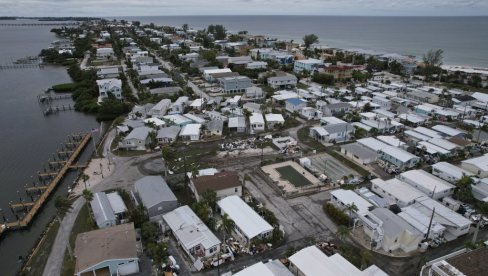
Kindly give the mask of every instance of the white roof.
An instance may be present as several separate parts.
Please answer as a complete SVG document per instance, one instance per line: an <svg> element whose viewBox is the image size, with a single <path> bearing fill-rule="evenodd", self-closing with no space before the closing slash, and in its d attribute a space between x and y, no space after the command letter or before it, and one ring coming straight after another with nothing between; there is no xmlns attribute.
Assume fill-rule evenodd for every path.
<svg viewBox="0 0 488 276"><path fill-rule="evenodd" d="M470 176L474 174L457 166L451 164L447 162L439 162L432 165L433 170L434 168L440 171L445 172L456 177L456 178L460 179L464 176Z"/></svg>
<svg viewBox="0 0 488 276"><path fill-rule="evenodd" d="M414 206L420 211L425 214L430 216L435 207L435 212L434 219L440 223L444 225L450 225L460 227L468 226L471 224L471 220L468 219L459 214L454 211L443 205L439 202L428 197L423 197L425 198L418 199Z"/></svg>
<svg viewBox="0 0 488 276"><path fill-rule="evenodd" d="M285 121L282 115L283 114L265 114L265 118L267 122L283 122Z"/></svg>
<svg viewBox="0 0 488 276"><path fill-rule="evenodd" d="M454 188L455 186L427 172L423 170L411 170L402 173L398 176L401 180L411 185L417 185L422 187L426 190L430 192L441 193L444 191L448 191Z"/></svg>
<svg viewBox="0 0 488 276"><path fill-rule="evenodd" d="M428 136L432 138L442 138L442 135L441 135L436 131L423 127L418 127L413 130L423 135Z"/></svg>
<svg viewBox="0 0 488 276"><path fill-rule="evenodd" d="M394 118L395 116L395 114L389 111L382 109L376 109L372 111L377 114L382 115L389 118Z"/></svg>
<svg viewBox="0 0 488 276"><path fill-rule="evenodd" d="M420 158L415 155L414 155L402 149L391 146L387 146L383 148L380 151L386 154L394 157L398 160L402 162L407 162L412 159L418 159Z"/></svg>
<svg viewBox="0 0 488 276"><path fill-rule="evenodd" d="M488 154L486 154L484 155L479 157L468 159L461 162L463 163L470 164L477 167L478 168L483 171L488 171Z"/></svg>
<svg viewBox="0 0 488 276"><path fill-rule="evenodd" d="M201 124L186 124L182 129L180 133L180 136L191 136L200 135Z"/></svg>
<svg viewBox="0 0 488 276"><path fill-rule="evenodd" d="M386 143L392 146L398 147L402 147L406 144L399 139L394 136L377 136L376 138L381 141Z"/></svg>
<svg viewBox="0 0 488 276"><path fill-rule="evenodd" d="M427 136L424 135L412 130L408 130L404 131L404 133L409 136L410 136L419 140L426 141L431 139L431 137Z"/></svg>
<svg viewBox="0 0 488 276"><path fill-rule="evenodd" d="M430 217L424 214L418 210L413 206L409 206L402 208L402 212L397 214L415 228L424 234L427 234L430 222ZM431 230L435 233L439 233L444 231L446 228L434 220L432 221Z"/></svg>
<svg viewBox="0 0 488 276"><path fill-rule="evenodd" d="M362 275L361 271L337 253L330 257L326 255L319 249L315 246L309 246L297 252L290 257L289 260L295 266L306 276L320 276L355 275Z"/></svg>
<svg viewBox="0 0 488 276"><path fill-rule="evenodd" d="M207 75L210 74L223 73L232 72L229 68L225 68L223 69L208 69L203 71L203 73Z"/></svg>
<svg viewBox="0 0 488 276"><path fill-rule="evenodd" d="M450 136L455 136L464 134L465 132L448 126L442 125L436 125L432 127L432 129L447 135Z"/></svg>
<svg viewBox="0 0 488 276"><path fill-rule="evenodd" d="M425 147L426 151L430 154L438 154L436 153L443 154L447 154L451 153L447 150L441 147L439 147L426 141L420 141L416 147L420 149Z"/></svg>
<svg viewBox="0 0 488 276"><path fill-rule="evenodd" d="M488 102L488 94L479 92L476 92L471 95L471 96L475 98L480 101L484 102Z"/></svg>
<svg viewBox="0 0 488 276"><path fill-rule="evenodd" d="M314 59L308 59L304 60L296 60L295 62L306 64L322 64L323 62L322 60Z"/></svg>
<svg viewBox="0 0 488 276"><path fill-rule="evenodd" d="M233 276L254 276L258 275L267 276L278 276L273 273L266 265L261 262L259 262L255 264L244 269L237 273L233 274Z"/></svg>
<svg viewBox="0 0 488 276"><path fill-rule="evenodd" d="M167 124L164 121L158 118L149 118L144 120L144 123L154 123L155 126L161 126Z"/></svg>
<svg viewBox="0 0 488 276"><path fill-rule="evenodd" d="M358 209L357 213L364 213L368 212L371 207L373 207L373 205L353 191L351 190L338 189L331 192L331 195L335 196L338 200L346 205L350 205L354 203Z"/></svg>
<svg viewBox="0 0 488 276"><path fill-rule="evenodd" d="M367 137L369 138L364 138L357 140L357 142L366 147L378 152L382 149L388 146L388 145L383 142L378 140L378 139L371 137Z"/></svg>
<svg viewBox="0 0 488 276"><path fill-rule="evenodd" d="M107 197L114 212L114 214L119 214L123 213L127 211L127 208L125 204L120 195L117 192L107 193Z"/></svg>
<svg viewBox="0 0 488 276"><path fill-rule="evenodd" d="M406 203L412 202L417 199L425 196L425 194L409 185L395 178L385 181L381 179L377 178L372 180L371 179L372 184L377 186L391 195L391 197L397 198L399 200Z"/></svg>
<svg viewBox="0 0 488 276"><path fill-rule="evenodd" d="M260 113L252 113L252 114L249 118L249 120L250 124L254 124L258 123L259 124L264 124L264 119L262 114Z"/></svg>
<svg viewBox="0 0 488 276"><path fill-rule="evenodd" d="M222 199L217 203L223 212L227 214L234 222L237 227L242 231L244 235L250 239L254 238L260 234L272 231L273 227L260 216L248 205L239 197L235 195L229 196Z"/></svg>
<svg viewBox="0 0 488 276"><path fill-rule="evenodd" d="M187 114L183 114L183 116L191 120L196 123L201 124L205 123L206 121L206 120L202 118L197 116L190 113L185 113Z"/></svg>
<svg viewBox="0 0 488 276"><path fill-rule="evenodd" d="M338 118L333 116L328 116L330 117L324 117L320 118L320 120L322 123L329 124L335 124L346 123L346 121L344 121Z"/></svg>
<svg viewBox="0 0 488 276"><path fill-rule="evenodd" d="M204 101L203 99L199 98L200 99L196 99L189 105L192 107L197 107L195 108L201 107Z"/></svg>
<svg viewBox="0 0 488 276"><path fill-rule="evenodd" d="M318 135L323 136L327 136L329 133L322 127L319 126L315 127L311 128L311 129L316 131Z"/></svg>
<svg viewBox="0 0 488 276"><path fill-rule="evenodd" d="M398 117L401 119L406 120L413 123L420 123L424 122L429 119L426 117L415 114L409 114L403 113L405 114L400 114Z"/></svg>
<svg viewBox="0 0 488 276"><path fill-rule="evenodd" d="M433 138L435 139L430 139L428 142L446 150L451 151L452 151L459 147L460 146L456 144L449 141L445 139L437 138Z"/></svg>
<svg viewBox="0 0 488 276"><path fill-rule="evenodd" d="M163 215L163 218L183 246L188 250L200 244L206 249L207 249L220 244L220 241L212 232L189 207L185 205Z"/></svg>

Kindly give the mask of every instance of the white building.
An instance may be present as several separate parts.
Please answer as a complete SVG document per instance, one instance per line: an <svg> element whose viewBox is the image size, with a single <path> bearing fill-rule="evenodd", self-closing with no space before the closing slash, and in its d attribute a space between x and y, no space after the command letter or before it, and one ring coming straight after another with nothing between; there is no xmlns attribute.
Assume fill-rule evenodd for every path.
<svg viewBox="0 0 488 276"><path fill-rule="evenodd" d="M252 113L252 114L249 118L250 126L250 130L251 134L258 132L264 131L265 129L265 124L263 116L261 113Z"/></svg>
<svg viewBox="0 0 488 276"><path fill-rule="evenodd" d="M115 57L114 50L111 48L98 48L96 51L96 57L100 59L104 59L113 58Z"/></svg>
<svg viewBox="0 0 488 276"><path fill-rule="evenodd" d="M265 118L268 129L272 129L276 127L276 126L280 126L284 124L285 120L282 115L283 114L273 114L269 113L271 114L265 114Z"/></svg>
<svg viewBox="0 0 488 276"><path fill-rule="evenodd" d="M180 114L184 112L185 108L188 104L189 98L186 96L181 96L171 105L171 109L170 114Z"/></svg>
<svg viewBox="0 0 488 276"><path fill-rule="evenodd" d="M198 141L200 140L201 128L202 125L200 124L188 124L184 126L183 127L180 132L179 135L182 139L182 140L189 141Z"/></svg>
<svg viewBox="0 0 488 276"><path fill-rule="evenodd" d="M474 174L457 166L451 164L447 162L439 162L432 165L432 174L442 179L451 183L456 184L462 177L467 176L471 176Z"/></svg>
<svg viewBox="0 0 488 276"><path fill-rule="evenodd" d="M299 73L303 71L311 72L315 70L320 66L324 64L322 60L314 59L308 59L304 60L295 60L294 65L294 72Z"/></svg>
<svg viewBox="0 0 488 276"><path fill-rule="evenodd" d="M426 196L426 195L418 190L407 184L397 179L392 179L385 181L381 179L377 178L372 180L371 179L372 187L372 191L379 195L388 200L390 204L395 204L401 207L405 207L417 202L415 201Z"/></svg>
<svg viewBox="0 0 488 276"><path fill-rule="evenodd" d="M430 197L436 199L440 199L444 197L452 195L454 191L455 186L427 172L423 170L412 170L401 173L397 178L408 184L429 196Z"/></svg>
<svg viewBox="0 0 488 276"><path fill-rule="evenodd" d="M120 149L133 150L146 150L146 146L150 143L149 132L153 131L152 129L144 126L135 128L120 142L118 146Z"/></svg>
<svg viewBox="0 0 488 276"><path fill-rule="evenodd" d="M446 228L441 224L434 220L432 220L432 225L430 222L431 216L426 215L421 212L412 206L403 207L401 212L397 214L406 221L412 226L422 233L424 238L434 239L443 235ZM427 233L429 229L429 224L431 229L427 238Z"/></svg>
<svg viewBox="0 0 488 276"><path fill-rule="evenodd" d="M408 152L402 149L391 146L388 146L380 149L380 159L392 164L401 169L408 169L416 166L420 161L419 157Z"/></svg>
<svg viewBox="0 0 488 276"><path fill-rule="evenodd" d="M330 199L332 204L338 208L344 211L350 206L354 204L358 210L354 212L354 216L357 214L364 214L368 212L373 206L373 205L353 191L351 190L338 189L330 192L331 196ZM346 210L346 214L348 214Z"/></svg>
<svg viewBox="0 0 488 276"><path fill-rule="evenodd" d="M466 170L472 173L480 178L484 178L488 177L488 154L485 154L485 155L478 157L465 160L461 162L461 167Z"/></svg>
<svg viewBox="0 0 488 276"><path fill-rule="evenodd" d="M171 100L167 99L163 99L160 101L149 110L148 115L152 117L161 118L164 116L170 107L171 105Z"/></svg>
<svg viewBox="0 0 488 276"><path fill-rule="evenodd" d="M252 240L256 238L263 239L268 239L272 237L273 227L267 222L248 205L238 196L234 195L223 198L217 203L221 211L221 215L227 214L234 222L234 231L238 239L244 240L246 244L250 244Z"/></svg>
<svg viewBox="0 0 488 276"><path fill-rule="evenodd" d="M288 112L292 113L296 111L297 112L299 113L302 108L306 107L307 103L305 100L298 98L291 98L287 100L286 101L285 108Z"/></svg>
<svg viewBox="0 0 488 276"><path fill-rule="evenodd" d="M213 256L220 251L220 241L212 232L189 207L185 205L163 215L164 220L171 230L179 244L190 258L194 262L203 258L207 258Z"/></svg>
<svg viewBox="0 0 488 276"><path fill-rule="evenodd" d="M122 99L122 83L120 79L110 78L112 79L108 79L96 80L99 91L99 101L101 101L108 98L110 93L111 94L117 99Z"/></svg>

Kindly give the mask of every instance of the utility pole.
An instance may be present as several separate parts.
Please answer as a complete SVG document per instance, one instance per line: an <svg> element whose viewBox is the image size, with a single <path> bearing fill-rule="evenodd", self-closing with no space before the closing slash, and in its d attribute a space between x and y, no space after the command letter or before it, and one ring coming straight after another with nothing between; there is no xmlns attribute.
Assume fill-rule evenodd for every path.
<svg viewBox="0 0 488 276"><path fill-rule="evenodd" d="M430 220L428 230L425 238L428 239L430 232L433 220L433 219L435 212L435 208L433 208L432 214Z"/></svg>

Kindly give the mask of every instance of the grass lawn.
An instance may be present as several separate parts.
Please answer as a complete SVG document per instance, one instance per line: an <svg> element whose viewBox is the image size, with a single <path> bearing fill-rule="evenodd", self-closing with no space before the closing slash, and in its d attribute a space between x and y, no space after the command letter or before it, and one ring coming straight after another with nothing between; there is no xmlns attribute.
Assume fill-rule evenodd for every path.
<svg viewBox="0 0 488 276"><path fill-rule="evenodd" d="M80 233L87 232L93 230L97 228L95 223L91 216L88 208L86 204L80 209L80 211L74 223L72 231L70 235L70 246L74 251L76 237ZM74 275L75 259L71 260L67 250L65 254L63 263L61 271L61 276L70 276Z"/></svg>
<svg viewBox="0 0 488 276"><path fill-rule="evenodd" d="M297 83L297 88L300 89L305 89L305 90L309 88L310 86L307 85L300 82Z"/></svg>
<svg viewBox="0 0 488 276"><path fill-rule="evenodd" d="M282 167L276 168L276 171L278 171L282 178L286 179L288 181L294 185L295 187L299 187L308 186L312 184L310 181L297 171L291 166L286 166Z"/></svg>
<svg viewBox="0 0 488 276"><path fill-rule="evenodd" d="M203 158L209 156L214 156L218 147L217 145L209 147L201 147L201 145L193 145L187 147L183 149L180 148L176 150L176 158L173 160L168 160L168 165L169 169L176 173L183 173L185 170L185 162L186 166L187 172L191 172L193 168L199 169L207 167L198 162ZM183 159L186 155L186 161Z"/></svg>
<svg viewBox="0 0 488 276"><path fill-rule="evenodd" d="M131 157L140 156L148 153L147 151L131 150L116 150L111 152L114 153L112 154L122 157Z"/></svg>
<svg viewBox="0 0 488 276"><path fill-rule="evenodd" d="M50 253L56 236L60 225L58 221L54 219L54 221L49 228L46 233L43 239L38 246L36 251L29 260L25 267L24 271L20 274L28 276L42 275L44 268Z"/></svg>
<svg viewBox="0 0 488 276"><path fill-rule="evenodd" d="M304 144L317 151L318 152L323 152L327 149L324 145L310 137L309 135L310 127L304 127L300 129L299 129L297 133L298 139Z"/></svg>

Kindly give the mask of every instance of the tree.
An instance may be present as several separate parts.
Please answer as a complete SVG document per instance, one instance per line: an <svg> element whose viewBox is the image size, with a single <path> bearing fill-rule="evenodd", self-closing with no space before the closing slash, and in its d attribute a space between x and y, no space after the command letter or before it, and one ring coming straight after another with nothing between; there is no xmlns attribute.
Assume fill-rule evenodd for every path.
<svg viewBox="0 0 488 276"><path fill-rule="evenodd" d="M54 204L57 212L56 215L59 222L61 228L64 228L62 221L60 217L64 216L65 215L70 211L72 207L72 203L71 202L68 198L61 196L57 196ZM68 237L67 242L67 247L70 258L70 260L74 258L72 250L69 239Z"/></svg>
<svg viewBox="0 0 488 276"><path fill-rule="evenodd" d="M348 212L350 219L352 218L352 214L353 212L357 212L358 210L358 208L354 202L350 204L347 204L346 207L346 211Z"/></svg>
<svg viewBox="0 0 488 276"><path fill-rule="evenodd" d="M443 50L441 49L430 49L427 53L423 55L424 71L425 76L429 79L431 75L436 72L441 72L440 66L443 64Z"/></svg>
<svg viewBox="0 0 488 276"><path fill-rule="evenodd" d="M86 173L81 173L80 175L80 179L84 182L85 190L87 189L87 182L89 179L90 178L89 175L85 174Z"/></svg>
<svg viewBox="0 0 488 276"><path fill-rule="evenodd" d="M213 190L206 190L202 195L202 201L203 201L213 210L211 211L215 211L217 204L217 195L215 191Z"/></svg>
<svg viewBox="0 0 488 276"><path fill-rule="evenodd" d="M363 270L366 269L371 262L373 256L369 250L363 250L361 253L361 268L359 269Z"/></svg>
<svg viewBox="0 0 488 276"><path fill-rule="evenodd" d="M186 23L182 25L182 30L185 32L187 32L189 28L188 24Z"/></svg>
<svg viewBox="0 0 488 276"><path fill-rule="evenodd" d="M222 220L220 228L223 233L224 239L224 244L226 241L226 234L230 234L235 224L233 220L227 215L229 214L224 214L224 217L223 215Z"/></svg>
<svg viewBox="0 0 488 276"><path fill-rule="evenodd" d="M343 225L339 225L337 229L337 230L336 234L338 238L342 241L343 241L348 237L350 233L348 228L347 227Z"/></svg>
<svg viewBox="0 0 488 276"><path fill-rule="evenodd" d="M84 189L82 193L82 195L86 202L87 208L89 205L89 204L93 199L94 195L93 194L90 190L86 189Z"/></svg>
<svg viewBox="0 0 488 276"><path fill-rule="evenodd" d="M471 188L471 185L473 182L472 178L468 176L463 176L457 183L456 187L454 191L454 194L458 200L465 202L470 203L474 201L474 199Z"/></svg>
<svg viewBox="0 0 488 276"><path fill-rule="evenodd" d="M303 40L306 48L307 50L310 46L311 45L318 42L318 37L314 34L308 34L303 37Z"/></svg>

